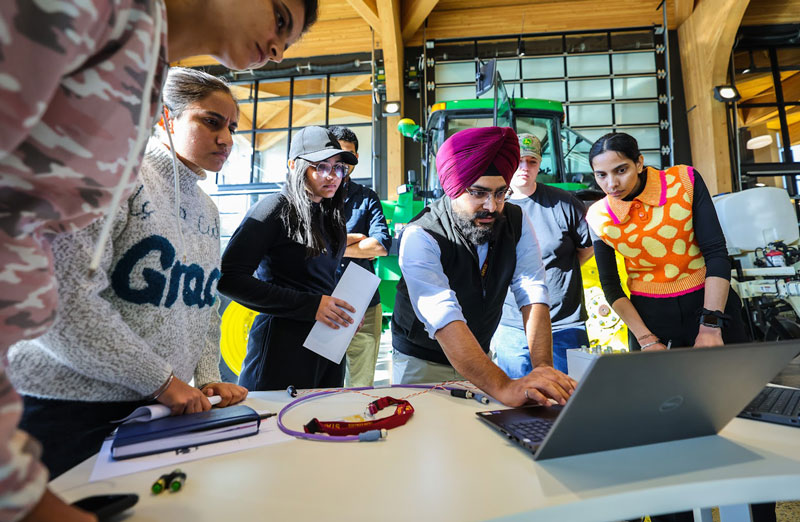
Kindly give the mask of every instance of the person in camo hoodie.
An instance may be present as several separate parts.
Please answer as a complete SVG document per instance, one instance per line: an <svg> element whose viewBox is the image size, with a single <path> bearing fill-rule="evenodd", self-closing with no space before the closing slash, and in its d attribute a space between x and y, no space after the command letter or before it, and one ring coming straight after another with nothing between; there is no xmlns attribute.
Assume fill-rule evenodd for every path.
<svg viewBox="0 0 800 522"><path fill-rule="evenodd" d="M226 0L207 0L202 10L185 0L89 0L82 2L45 2L41 0L8 0L0 3L0 361L4 361L7 348L19 340L33 338L45 332L54 321L58 294L49 242L54 234L81 229L117 205L130 193L149 130L160 108L159 91L169 62L208 53L234 69L256 68L269 61L281 61L284 51L316 20L317 0L241 0L233 11ZM93 516L68 506L46 490L47 474L39 461L37 443L16 428L23 406L0 364L0 520L94 520Z"/></svg>
<svg viewBox="0 0 800 522"><path fill-rule="evenodd" d="M113 217L111 240L105 243L99 269L90 277L85 270L105 220L99 220L82 230L57 236L52 243L60 303L54 326L40 338L15 344L9 351L9 376L25 403L20 427L43 443L42 459L53 478L97 452L114 427L111 421L125 417L135 409L154 400L171 408L173 414L192 413L212 408L206 396L220 395L222 407L244 400L248 390L234 384L220 382L219 365L220 318L215 287L220 275L219 210L197 184L210 171L219 171L229 155L238 121L238 108L226 83L210 75L190 69L172 68L162 91L168 122L161 121L158 137L148 143L135 191ZM174 172L170 147L178 158ZM63 431L74 435L65 440ZM193 377L196 388L187 384Z"/></svg>

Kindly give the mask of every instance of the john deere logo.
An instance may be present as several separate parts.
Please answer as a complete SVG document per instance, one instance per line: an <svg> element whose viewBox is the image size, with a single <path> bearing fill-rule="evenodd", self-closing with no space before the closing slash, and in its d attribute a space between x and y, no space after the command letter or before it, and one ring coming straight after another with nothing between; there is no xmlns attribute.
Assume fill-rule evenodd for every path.
<svg viewBox="0 0 800 522"><path fill-rule="evenodd" d="M527 147L531 147L532 145L532 139L530 138L524 138L523 141L523 145L525 145Z"/></svg>
<svg viewBox="0 0 800 522"><path fill-rule="evenodd" d="M659 410L661 412L668 412L676 409L682 405L685 399L679 395L670 398L666 400L660 405Z"/></svg>

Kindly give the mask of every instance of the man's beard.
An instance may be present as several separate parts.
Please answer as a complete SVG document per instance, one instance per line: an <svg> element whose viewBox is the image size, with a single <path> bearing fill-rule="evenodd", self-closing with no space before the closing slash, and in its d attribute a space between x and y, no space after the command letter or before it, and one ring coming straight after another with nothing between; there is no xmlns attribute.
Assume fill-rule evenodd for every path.
<svg viewBox="0 0 800 522"><path fill-rule="evenodd" d="M499 212L491 212L483 210L468 216L462 215L458 210L453 209L453 215L455 223L458 228L471 243L475 245L481 245L487 243L492 237L497 227L505 220L505 216ZM489 218L491 217L496 218L491 225L486 225L475 223L477 219Z"/></svg>

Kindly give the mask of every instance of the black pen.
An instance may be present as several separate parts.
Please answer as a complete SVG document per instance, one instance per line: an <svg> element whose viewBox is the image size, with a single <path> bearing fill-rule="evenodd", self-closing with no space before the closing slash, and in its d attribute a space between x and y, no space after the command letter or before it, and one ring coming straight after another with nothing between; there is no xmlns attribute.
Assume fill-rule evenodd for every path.
<svg viewBox="0 0 800 522"><path fill-rule="evenodd" d="M276 415L276 413L268 412L269 413L265 413L259 414L260 419L262 420Z"/></svg>

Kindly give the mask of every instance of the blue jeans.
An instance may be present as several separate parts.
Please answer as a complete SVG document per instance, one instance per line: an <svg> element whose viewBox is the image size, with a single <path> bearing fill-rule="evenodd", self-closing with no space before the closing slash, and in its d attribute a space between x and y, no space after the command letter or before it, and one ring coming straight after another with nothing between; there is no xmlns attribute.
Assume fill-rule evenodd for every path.
<svg viewBox="0 0 800 522"><path fill-rule="evenodd" d="M491 341L490 346L495 355L497 365L506 372L510 378L519 378L528 374L532 369L529 350L524 330L510 326L499 325ZM589 346L589 342L585 327L579 327L569 328L553 332L553 359L554 367L564 373L568 373L566 350L583 346Z"/></svg>

